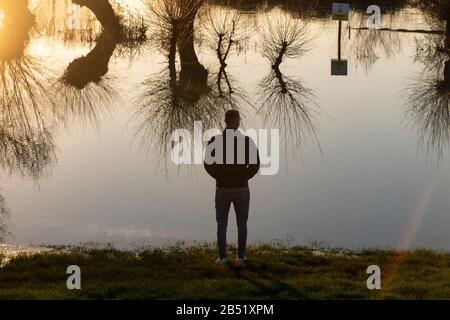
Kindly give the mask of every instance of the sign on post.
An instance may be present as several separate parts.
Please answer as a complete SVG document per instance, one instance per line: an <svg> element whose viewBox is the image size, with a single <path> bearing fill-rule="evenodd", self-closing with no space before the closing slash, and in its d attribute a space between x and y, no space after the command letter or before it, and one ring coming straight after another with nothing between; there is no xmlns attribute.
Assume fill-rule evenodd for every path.
<svg viewBox="0 0 450 320"><path fill-rule="evenodd" d="M332 6L332 16L333 20L346 21L350 20L349 19L350 5L345 3L333 3Z"/></svg>
<svg viewBox="0 0 450 320"><path fill-rule="evenodd" d="M333 59L331 62L331 75L334 76L347 76L348 74L348 61L346 60Z"/></svg>

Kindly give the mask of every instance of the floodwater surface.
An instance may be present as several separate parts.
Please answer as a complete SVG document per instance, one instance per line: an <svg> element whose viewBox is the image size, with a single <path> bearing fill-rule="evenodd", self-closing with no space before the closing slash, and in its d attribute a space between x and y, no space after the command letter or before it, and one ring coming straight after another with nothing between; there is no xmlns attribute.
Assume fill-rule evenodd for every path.
<svg viewBox="0 0 450 320"><path fill-rule="evenodd" d="M195 51L186 65L171 41L176 28L168 23L155 1L153 11L139 1L120 1L112 7L128 29L119 37L114 31L114 20L82 7L79 20L73 18L79 11L68 1L35 0L22 9L3 7L0 47L1 100L0 145L2 212L1 229L4 242L22 244L74 244L90 242L129 245L185 240L210 241L215 239L214 182L200 165L175 166L169 157L170 137L175 128L193 131L194 121L202 121L204 129L221 128L224 111L235 108L241 111L245 129L280 129L280 166L277 175L258 176L250 182L251 194L249 241L282 241L294 244L305 244L318 241L331 246L450 249L450 118L448 103L450 94L449 51L444 50L448 43L445 21L437 21L419 6L409 7L406 1L394 1L386 8L382 6L382 30L366 30L367 13L365 5L353 5L349 21L342 24L340 60L347 60L347 75L332 76L332 59L338 59L338 21L331 21L329 1L317 7L269 5L262 1L235 2L211 1L202 5L194 18L193 35L180 33L185 39L178 47L193 45ZM231 211L229 240L235 239L235 219ZM231 29L234 33L230 51L225 55ZM226 31L222 44L218 43L221 25ZM288 39L285 53L280 55L284 37ZM35 15L35 23L28 25L27 14ZM227 62L221 67L220 54Z"/></svg>

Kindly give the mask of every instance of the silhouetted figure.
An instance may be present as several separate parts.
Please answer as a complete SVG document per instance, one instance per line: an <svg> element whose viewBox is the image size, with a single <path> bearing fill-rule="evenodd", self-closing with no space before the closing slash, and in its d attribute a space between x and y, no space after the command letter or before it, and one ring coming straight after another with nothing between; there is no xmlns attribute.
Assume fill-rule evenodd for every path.
<svg viewBox="0 0 450 320"><path fill-rule="evenodd" d="M226 128L221 135L215 136L209 141L204 160L204 165L206 170L216 181L216 191L215 202L217 226L217 238L219 253L219 257L216 262L222 264L227 261L226 240L227 227L229 210L232 202L236 213L238 232L238 252L237 261L242 262L246 259L247 225L250 200L250 193L248 182L251 179L258 173L260 166L259 154L256 145L250 137L244 135L238 130L240 125L240 113L236 110L231 110L226 113L225 118Z"/></svg>

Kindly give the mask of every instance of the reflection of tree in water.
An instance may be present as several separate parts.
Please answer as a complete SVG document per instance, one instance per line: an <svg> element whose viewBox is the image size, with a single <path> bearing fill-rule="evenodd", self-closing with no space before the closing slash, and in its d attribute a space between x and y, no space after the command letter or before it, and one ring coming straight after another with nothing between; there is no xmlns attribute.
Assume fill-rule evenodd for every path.
<svg viewBox="0 0 450 320"><path fill-rule="evenodd" d="M312 90L305 87L302 81L284 76L280 69L281 64L285 58L299 57L306 52L311 39L308 35L308 15L302 19L294 19L284 14L280 14L264 22L262 38L262 48L264 55L272 64L272 71L259 83L260 91L258 101L259 111L265 121L273 127L280 128L285 140L286 144L290 141L289 136L297 147L301 145L306 134L312 135L316 142L318 142L314 127L312 114L318 109L315 95Z"/></svg>
<svg viewBox="0 0 450 320"><path fill-rule="evenodd" d="M115 34L104 31L100 37L94 49L85 56L76 59L69 64L63 75L56 84L56 88L58 107L62 109L63 118L60 120L70 121L77 118L85 121L89 120L92 124L98 124L100 115L105 111L108 111L116 98L116 94L110 83L110 79L106 75L108 71L109 62L118 43L118 38Z"/></svg>
<svg viewBox="0 0 450 320"><path fill-rule="evenodd" d="M432 1L422 0L417 0L416 5L425 15L426 20L433 30L445 30L445 34L450 37L450 29L446 27L450 21L450 2L447 0L436 0Z"/></svg>
<svg viewBox="0 0 450 320"><path fill-rule="evenodd" d="M449 147L450 135L450 114L449 110L450 86L450 80L448 76L443 78L424 77L411 84L407 90L408 96L407 102L408 104L408 115L416 125L420 138L419 143L426 146L428 151L436 151L439 157L442 157L444 152Z"/></svg>
<svg viewBox="0 0 450 320"><path fill-rule="evenodd" d="M194 24L197 13L204 1L196 0L183 1L179 0L163 0L150 6L153 17L155 34L154 35L160 45L161 50L167 55L168 65L163 71L152 75L148 80L143 83L143 92L138 96L135 117L139 122L138 134L142 136L143 142L148 148L155 147L158 151L159 157L165 159L170 146L170 137L175 129L192 129L195 121L202 121L205 128L217 127L223 117L224 112L231 108L238 108L240 103L245 102L245 95L238 90L233 89L230 77L226 74L224 68L220 70L216 80L216 85L211 85L214 79L200 62L197 56L194 46L195 29ZM178 71L176 60L177 52L180 59ZM151 139L156 136L156 141Z"/></svg>
<svg viewBox="0 0 450 320"><path fill-rule="evenodd" d="M393 58L397 54L401 53L401 46L400 37L398 33L386 31L381 31L374 29L369 30L360 30L356 31L352 38L350 54L355 60L355 66L363 69L367 74L380 58L382 56L387 59Z"/></svg>
<svg viewBox="0 0 450 320"><path fill-rule="evenodd" d="M52 121L51 105L46 88L46 78L48 74L43 66L37 61L24 52L29 32L33 24L34 18L27 8L27 1L16 2L14 7L0 5L0 9L4 10L5 15L3 28L0 34L0 43L9 42L15 44L10 46L0 46L0 106L1 110L0 127L0 166L11 171L18 171L22 174L31 176L37 179L47 165L52 161L54 148L53 141L48 124Z"/></svg>
<svg viewBox="0 0 450 320"><path fill-rule="evenodd" d="M260 107L259 113L263 116L264 120L274 128L279 128L284 135L286 144L291 140L299 146L302 145L306 133L313 136L317 143L318 141L313 123L313 118L312 113L319 108L316 102L316 96L312 90L306 87L302 81L284 76L279 69L273 69L259 84L261 93L258 100Z"/></svg>
<svg viewBox="0 0 450 320"><path fill-rule="evenodd" d="M350 37L346 36L347 28L343 29L343 34L342 41L349 58L354 64L356 68L361 68L364 72L368 73L381 58L386 59L391 59L402 52L402 47L401 40L404 34L394 31L388 29L396 29L397 20L403 24L400 29L404 26L405 20L408 16L415 17L406 9L411 9L411 3L416 1L404 0L384 0L374 3L369 0L355 0L353 1L345 1L350 3L351 11L351 21L348 23L351 28L350 33ZM367 8L372 5L378 5L382 11L382 30L372 29L367 28L368 19L371 14L367 14ZM320 0L320 4L325 2Z"/></svg>
<svg viewBox="0 0 450 320"><path fill-rule="evenodd" d="M249 107L252 109L254 109L253 103L249 99L246 93L239 84L235 82L232 76L228 74L226 70L226 66L220 66L216 79L216 88L213 89L212 95L216 98L219 103L224 104L225 109L240 109L244 112L245 107ZM245 113L241 115L245 118L245 114Z"/></svg>
<svg viewBox="0 0 450 320"><path fill-rule="evenodd" d="M36 15L37 24L35 30L40 36L47 36L63 40L66 46L77 45L90 45L96 42L98 37L101 33L103 28L113 29L119 24L124 27L124 38L119 49L126 49L130 51L137 48L146 38L147 27L144 20L144 15L140 12L122 4L121 1L109 0L40 0L33 2L33 11ZM81 6L79 26L77 25L73 28L68 28L68 23L71 23L75 13L71 5Z"/></svg>
<svg viewBox="0 0 450 320"><path fill-rule="evenodd" d="M99 117L105 111L110 111L111 106L117 98L117 94L110 83L111 79L107 75L109 62L119 47L122 55L133 54L133 50L137 49L146 39L146 27L142 26L139 21L133 21L129 18L128 23L124 23L126 12L120 11L123 16L119 16L107 0L88 1L84 0L74 0L74 3L84 6L91 10L102 26L102 32L96 39L96 43L93 49L86 55L78 58L71 62L56 85L58 105L63 111L63 119L66 123L75 117L96 124L100 122Z"/></svg>
<svg viewBox="0 0 450 320"><path fill-rule="evenodd" d="M429 7L424 7L430 26L435 30L445 30L442 35L427 35L422 40L417 40L417 51L415 59L424 65L424 70L419 77L410 84L405 91L407 99L407 114L416 127L419 135L419 144L426 146L428 152L434 151L440 159L449 148L450 144L450 112L449 108L450 96L450 36L449 27L445 20L440 20L447 17L450 21L450 4L446 1L438 1Z"/></svg>
<svg viewBox="0 0 450 320"><path fill-rule="evenodd" d="M184 83L188 84L192 81L199 85L193 87L201 87L202 83L206 84L208 76L208 72L204 66L200 63L194 47L195 33L195 19L199 10L204 3L204 0L162 0L148 4L150 10L152 14L151 20L153 21L155 29L153 36L163 52L168 55L169 69L172 74L176 72L175 62L177 51L180 58L181 69L180 72L180 83ZM196 96L193 93L192 97Z"/></svg>
<svg viewBox="0 0 450 320"><path fill-rule="evenodd" d="M425 66L427 73L435 73L439 74L445 67L445 65L449 57L448 44L448 40L445 36L441 35L434 35L430 34L421 39L416 39L416 49L415 61L421 63Z"/></svg>
<svg viewBox="0 0 450 320"><path fill-rule="evenodd" d="M227 59L241 44L249 39L251 35L248 16L242 15L239 11L220 7L211 7L209 6L205 8L205 12L201 17L201 21L203 37L210 49L215 52L221 67L225 68L227 65Z"/></svg>
<svg viewBox="0 0 450 320"><path fill-rule="evenodd" d="M53 139L51 134L52 122L52 106L46 90L48 73L40 63L26 53L26 46L29 40L29 33L34 23L34 17L29 10L27 1L20 0L15 2L5 1L0 1L0 9L4 14L3 24L0 33L0 110L1 114L0 121L0 165L4 171L10 174L18 174L32 178L37 181L51 164L55 161ZM0 240L6 233L6 227L4 221L7 215L6 202L4 198L0 196Z"/></svg>
<svg viewBox="0 0 450 320"><path fill-rule="evenodd" d="M235 91L231 92L225 90L219 91L220 86L208 86L210 82L215 81L211 75L205 82L198 82L189 77L182 79L185 75L181 73L172 73L169 67L155 74L142 84L143 91L137 98L137 108L135 116L139 123L138 133L149 149L154 144L158 150L159 157L164 158L170 146L169 143L171 134L177 129L192 129L195 121L202 121L205 129L222 127L221 121L225 112L231 108L237 109L244 103L248 103L245 96Z"/></svg>
<svg viewBox="0 0 450 320"><path fill-rule="evenodd" d="M303 17L294 18L289 15L274 9L271 15L266 15L259 24L262 43L262 55L272 63L273 68L278 68L285 58L293 58L300 57L310 49L309 45L312 39L308 33L308 28L310 20L309 12L305 12Z"/></svg>
<svg viewBox="0 0 450 320"><path fill-rule="evenodd" d="M337 0L256 0L244 1L222 0L209 0L209 3L226 7L229 7L249 12L254 12L263 9L270 9L279 8L285 13L291 14L295 16L302 16L306 10L310 10L314 6L313 18L329 19L330 15L330 9L333 2ZM352 9L365 12L368 6L376 4L383 8L383 12L388 13L397 11L407 6L412 0L379 0L375 2L372 0L346 0L345 3L349 3Z"/></svg>
<svg viewBox="0 0 450 320"><path fill-rule="evenodd" d="M92 12L86 8L81 8L80 15L79 28L68 28L69 19L74 17L75 13L70 6L74 3L72 0L40 0L31 2L32 10L36 16L36 26L33 31L40 36L43 36L62 39L65 45L70 46L76 44L90 44L94 42L99 32L98 20Z"/></svg>
<svg viewBox="0 0 450 320"><path fill-rule="evenodd" d="M212 88L206 84L208 83L192 81L192 79L182 79L181 73L179 78L168 69L166 69L161 72L152 75L150 79L143 83L144 92L137 98L138 106L135 115L140 124L138 129L139 135L142 137L144 145L150 143L149 148L154 141L159 153L159 156L164 158L168 150L170 137L174 130L179 129L185 129L190 130L193 126L195 121L202 121L204 126L208 128L214 127L229 105L226 98L219 98L212 93Z"/></svg>
<svg viewBox="0 0 450 320"><path fill-rule="evenodd" d="M243 17L238 11L234 10L225 9L221 7L208 7L204 9L205 13L201 17L201 22L203 37L207 44L210 50L214 51L219 63L219 68L216 81L217 87L217 91L215 95L222 99L228 99L231 108L243 107L252 105L245 93L238 84L234 83L233 79L226 70L228 65L227 60L243 42L247 41L251 35L249 28L249 22L247 17Z"/></svg>

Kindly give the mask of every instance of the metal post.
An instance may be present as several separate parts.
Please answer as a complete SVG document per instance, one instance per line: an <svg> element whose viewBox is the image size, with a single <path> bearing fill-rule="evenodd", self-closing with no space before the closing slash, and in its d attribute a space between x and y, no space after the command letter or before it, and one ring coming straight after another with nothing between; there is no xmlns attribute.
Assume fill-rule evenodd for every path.
<svg viewBox="0 0 450 320"><path fill-rule="evenodd" d="M338 59L340 62L341 58L341 42L342 26L342 22L343 21L339 20L339 24L338 41Z"/></svg>

